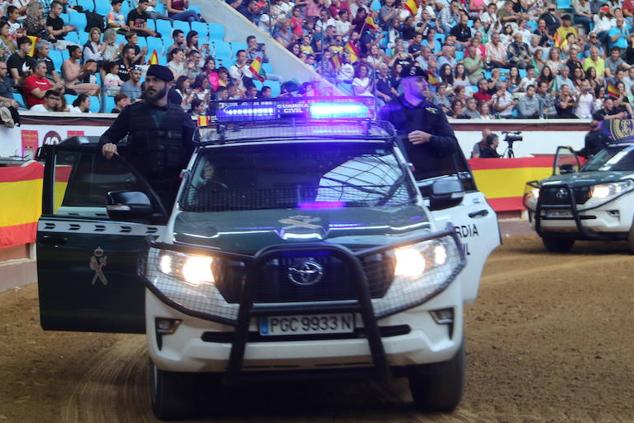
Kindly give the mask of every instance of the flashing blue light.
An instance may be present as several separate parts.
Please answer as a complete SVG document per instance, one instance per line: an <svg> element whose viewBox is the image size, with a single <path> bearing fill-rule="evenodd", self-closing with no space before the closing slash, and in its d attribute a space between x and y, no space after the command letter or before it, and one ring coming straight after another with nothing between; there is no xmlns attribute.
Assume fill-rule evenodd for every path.
<svg viewBox="0 0 634 423"><path fill-rule="evenodd" d="M314 119L343 119L347 118L362 119L370 118L370 110L366 105L358 103L314 103L310 105L310 116Z"/></svg>

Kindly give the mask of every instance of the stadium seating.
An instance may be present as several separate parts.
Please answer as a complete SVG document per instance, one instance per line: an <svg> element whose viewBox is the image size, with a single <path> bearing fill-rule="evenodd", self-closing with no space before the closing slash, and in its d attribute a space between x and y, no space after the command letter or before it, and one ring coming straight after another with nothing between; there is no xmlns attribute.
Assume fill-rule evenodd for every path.
<svg viewBox="0 0 634 423"><path fill-rule="evenodd" d="M209 28L207 24L206 23L198 22L192 22L191 25L191 29L197 32L201 38L203 37L207 38L209 34Z"/></svg>
<svg viewBox="0 0 634 423"><path fill-rule="evenodd" d="M111 111L115 106L115 102L114 97L110 96L105 96L104 99L104 108L103 112L106 113L110 113Z"/></svg>
<svg viewBox="0 0 634 423"><path fill-rule="evenodd" d="M225 29L223 25L215 23L210 23L208 24L209 32L209 38L213 40L220 40L220 41L224 40L225 33Z"/></svg>
<svg viewBox="0 0 634 423"><path fill-rule="evenodd" d="M183 31L186 35L191 29L189 23L189 22L175 20L171 22L174 29L179 29Z"/></svg>
<svg viewBox="0 0 634 423"><path fill-rule="evenodd" d="M91 96L90 99L90 112L93 113L97 113L101 112L101 102L99 97L97 96Z"/></svg>
<svg viewBox="0 0 634 423"><path fill-rule="evenodd" d="M77 0L77 5L83 8L84 11L91 11L91 12L95 10L95 5L93 1L94 0Z"/></svg>
<svg viewBox="0 0 634 423"><path fill-rule="evenodd" d="M156 20L155 23L156 32L157 32L161 35L163 39L168 40L171 38L173 29L172 26L171 22L166 20Z"/></svg>
<svg viewBox="0 0 634 423"><path fill-rule="evenodd" d="M87 21L85 13L74 12L70 12L68 16L68 20L69 24L74 26L76 31L81 32L86 32Z"/></svg>
<svg viewBox="0 0 634 423"><path fill-rule="evenodd" d="M95 5L95 12L101 15L106 16L107 16L111 9L111 5L110 2L101 0L96 0ZM127 16L127 13L125 13L124 16ZM123 11L123 6L122 9Z"/></svg>

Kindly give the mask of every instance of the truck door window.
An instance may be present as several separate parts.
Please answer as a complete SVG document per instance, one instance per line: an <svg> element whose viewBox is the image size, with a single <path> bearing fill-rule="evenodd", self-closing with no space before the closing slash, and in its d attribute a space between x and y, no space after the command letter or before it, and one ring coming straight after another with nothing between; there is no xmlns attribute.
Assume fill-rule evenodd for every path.
<svg viewBox="0 0 634 423"><path fill-rule="evenodd" d="M94 152L57 150L55 157L55 173L53 198L54 204L54 214L62 216L74 216L108 218L105 207L106 195L109 191L123 190L128 191L144 191L144 187L123 163L117 159L107 160Z"/></svg>

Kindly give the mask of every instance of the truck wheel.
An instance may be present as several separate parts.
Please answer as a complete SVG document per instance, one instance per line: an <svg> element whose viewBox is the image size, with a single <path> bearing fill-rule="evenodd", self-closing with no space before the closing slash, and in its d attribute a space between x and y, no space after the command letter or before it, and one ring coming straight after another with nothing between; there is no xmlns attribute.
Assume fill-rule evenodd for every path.
<svg viewBox="0 0 634 423"><path fill-rule="evenodd" d="M562 238L554 236L543 236L542 240L545 247L548 251L558 253L562 253L569 252L572 248L575 242L575 239Z"/></svg>
<svg viewBox="0 0 634 423"><path fill-rule="evenodd" d="M149 369L152 409L156 417L161 420L178 420L197 417L198 412L197 405L197 392L196 385L197 381L196 374L169 372L158 369L155 364L150 361Z"/></svg>
<svg viewBox="0 0 634 423"><path fill-rule="evenodd" d="M409 380L410 389L414 402L415 408L424 412L451 412L457 407L461 399L465 381L465 366L466 360L464 342L463 340L459 349L453 358L445 362L414 366L410 369Z"/></svg>

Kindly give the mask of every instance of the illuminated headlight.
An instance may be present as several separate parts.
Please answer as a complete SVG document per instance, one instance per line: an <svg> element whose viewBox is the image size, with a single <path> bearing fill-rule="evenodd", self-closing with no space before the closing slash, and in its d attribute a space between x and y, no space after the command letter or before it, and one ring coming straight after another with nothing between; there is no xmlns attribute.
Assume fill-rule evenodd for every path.
<svg viewBox="0 0 634 423"><path fill-rule="evenodd" d="M220 273L221 271L222 259L204 254L194 254L159 248L151 247L145 255L139 268L141 275L151 286L153 291L169 305L181 307L181 311L188 310L197 313L220 318L224 321L236 321L238 313L239 305L227 302L216 286L217 281L221 279Z"/></svg>
<svg viewBox="0 0 634 423"><path fill-rule="evenodd" d="M198 255L191 255L170 251L162 251L159 260L159 270L165 274L180 279L193 286L199 286L203 284L213 284L215 281L212 269L213 261L213 257Z"/></svg>
<svg viewBox="0 0 634 423"><path fill-rule="evenodd" d="M380 317L420 305L449 286L464 266L464 259L457 240L452 235L439 238L412 245L398 248L393 251L394 263L394 277L391 285L384 297L373 300L375 314Z"/></svg>
<svg viewBox="0 0 634 423"><path fill-rule="evenodd" d="M634 181L630 180L625 181L603 184L594 185L591 189L591 199L599 200L603 200L612 197L617 196L633 188L634 188Z"/></svg>

